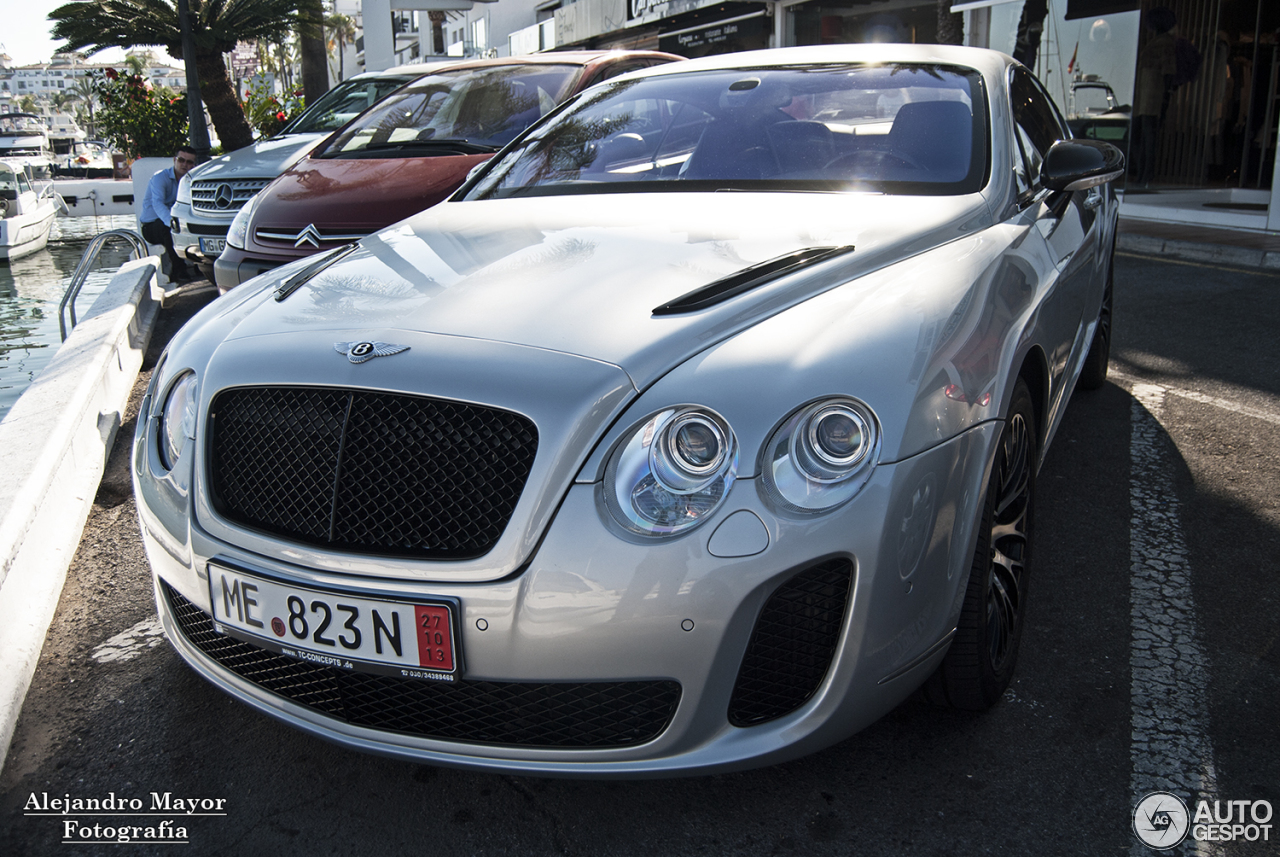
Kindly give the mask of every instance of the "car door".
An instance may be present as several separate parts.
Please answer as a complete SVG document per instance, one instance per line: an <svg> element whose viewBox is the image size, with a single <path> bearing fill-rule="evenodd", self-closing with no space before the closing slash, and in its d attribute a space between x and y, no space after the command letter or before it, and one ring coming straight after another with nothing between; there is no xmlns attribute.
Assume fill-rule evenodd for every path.
<svg viewBox="0 0 1280 857"><path fill-rule="evenodd" d="M1069 129L1039 83L1024 67L1011 67L1009 82L1016 148L1022 164L1015 166L1019 190L1018 205L1043 237L1056 272L1043 299L1040 323L1047 340L1050 375L1049 426L1055 426L1061 408L1065 403L1065 391L1088 343L1084 341L1086 307L1095 306L1098 277L1098 211L1105 197L1100 188L1071 192L1053 192L1044 187L1040 178L1041 163L1053 143L1070 137Z"/></svg>

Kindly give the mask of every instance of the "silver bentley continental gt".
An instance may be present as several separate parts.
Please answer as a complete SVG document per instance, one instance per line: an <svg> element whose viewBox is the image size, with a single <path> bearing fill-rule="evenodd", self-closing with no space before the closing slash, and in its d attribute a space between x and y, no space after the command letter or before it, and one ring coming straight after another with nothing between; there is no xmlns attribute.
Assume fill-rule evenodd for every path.
<svg viewBox="0 0 1280 857"><path fill-rule="evenodd" d="M995 705L1011 680L1027 605L1037 472L1075 386L1101 386L1107 371L1120 152L1102 142L1078 141L1032 74L999 52L935 46L824 46L709 57L623 76L589 89L546 117L474 173L454 198L350 246L269 272L210 305L175 337L154 374L139 419L132 468L163 628L183 659L218 688L289 725L349 747L431 764L553 775L648 776L725 771L793 759L849 737L919 690L938 703L976 711Z"/></svg>

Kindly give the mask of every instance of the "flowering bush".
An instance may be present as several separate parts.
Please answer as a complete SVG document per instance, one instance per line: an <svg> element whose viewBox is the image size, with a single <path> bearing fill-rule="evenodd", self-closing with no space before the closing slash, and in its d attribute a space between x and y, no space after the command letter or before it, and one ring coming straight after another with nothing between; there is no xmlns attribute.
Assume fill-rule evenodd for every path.
<svg viewBox="0 0 1280 857"><path fill-rule="evenodd" d="M259 79L250 84L244 95L243 108L250 124L264 137L272 136L303 111L305 105L301 90L290 91L278 96L270 88L266 82Z"/></svg>
<svg viewBox="0 0 1280 857"><path fill-rule="evenodd" d="M92 83L96 99L102 106L95 114L95 123L99 134L110 142L114 150L126 153L131 157L171 157L176 149L187 142L188 118L186 96L163 87L153 88L150 82L140 75L122 73L109 67L103 73L93 72Z"/></svg>

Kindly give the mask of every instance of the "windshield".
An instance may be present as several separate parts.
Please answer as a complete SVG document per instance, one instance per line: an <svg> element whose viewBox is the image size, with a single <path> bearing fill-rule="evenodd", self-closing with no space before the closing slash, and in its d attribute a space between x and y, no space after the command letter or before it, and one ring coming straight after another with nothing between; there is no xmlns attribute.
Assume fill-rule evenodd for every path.
<svg viewBox="0 0 1280 857"><path fill-rule="evenodd" d="M928 65L832 65L724 70L667 74L610 84L591 90L580 102L536 131L492 165L466 195L467 199L546 194L689 190L878 190L882 192L952 194L977 192L985 177L987 142L985 101L979 75L971 70Z"/></svg>
<svg viewBox="0 0 1280 857"><path fill-rule="evenodd" d="M363 80L355 79L343 82L327 92L293 122L282 130L279 134L321 133L336 130L411 80L412 75L393 77L383 77Z"/></svg>
<svg viewBox="0 0 1280 857"><path fill-rule="evenodd" d="M429 156L435 154L492 152L506 144L572 92L582 67L571 65L521 64L440 73L418 80L361 117L335 139L321 158Z"/></svg>

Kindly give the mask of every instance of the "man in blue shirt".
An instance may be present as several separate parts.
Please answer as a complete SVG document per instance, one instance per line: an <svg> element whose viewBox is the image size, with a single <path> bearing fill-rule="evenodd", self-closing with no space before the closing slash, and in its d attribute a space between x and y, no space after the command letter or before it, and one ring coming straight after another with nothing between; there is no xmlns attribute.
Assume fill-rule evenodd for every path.
<svg viewBox="0 0 1280 857"><path fill-rule="evenodd" d="M170 226L171 210L176 201L179 180L196 164L196 153L191 147L182 146L176 152L173 166L159 171L152 176L143 199L139 217L142 235L147 242L164 246L169 263L169 280L182 283L191 279L186 263L178 256L174 248Z"/></svg>

